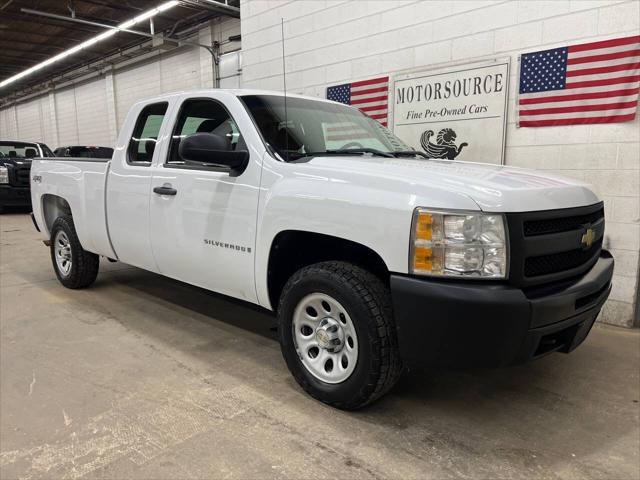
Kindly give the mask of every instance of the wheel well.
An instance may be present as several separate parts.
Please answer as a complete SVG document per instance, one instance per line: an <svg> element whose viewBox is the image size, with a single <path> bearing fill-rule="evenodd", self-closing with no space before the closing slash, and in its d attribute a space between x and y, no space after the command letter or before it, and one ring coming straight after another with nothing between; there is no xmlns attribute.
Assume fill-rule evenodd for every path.
<svg viewBox="0 0 640 480"><path fill-rule="evenodd" d="M275 237L271 246L269 257L267 277L269 297L273 310L277 308L282 289L288 280L296 271L305 266L324 261L334 260L345 261L358 265L377 276L387 285L389 280L389 271L383 259L373 250L361 244L349 240L313 232L297 231L290 230L281 232Z"/></svg>
<svg viewBox="0 0 640 480"><path fill-rule="evenodd" d="M63 215L72 215L71 209L67 201L63 198L56 195L48 194L42 195L42 203L43 215L47 232L50 232L54 221L59 217Z"/></svg>

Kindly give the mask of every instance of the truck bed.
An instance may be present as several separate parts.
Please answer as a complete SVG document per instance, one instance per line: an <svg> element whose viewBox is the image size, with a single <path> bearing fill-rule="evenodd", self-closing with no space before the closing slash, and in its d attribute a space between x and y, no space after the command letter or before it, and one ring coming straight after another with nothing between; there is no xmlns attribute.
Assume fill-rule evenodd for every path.
<svg viewBox="0 0 640 480"><path fill-rule="evenodd" d="M105 197L107 176L110 166L111 159L76 157L52 157L33 160L31 170L31 191L34 216L40 228L43 240L49 240L51 226L55 218L54 211L58 207L54 197L63 198L69 205L74 216L77 234L85 250L114 258L115 254L110 244L106 219Z"/></svg>

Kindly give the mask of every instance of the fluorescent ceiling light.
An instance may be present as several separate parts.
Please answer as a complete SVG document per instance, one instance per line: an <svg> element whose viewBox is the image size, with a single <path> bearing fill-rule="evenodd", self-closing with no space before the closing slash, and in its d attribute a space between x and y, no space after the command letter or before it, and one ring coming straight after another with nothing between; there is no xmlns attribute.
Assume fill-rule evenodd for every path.
<svg viewBox="0 0 640 480"><path fill-rule="evenodd" d="M174 0L165 2L158 6L116 26L112 29L106 31L56 55L17 74L0 82L0 89L20 79L63 59L95 44L113 36L120 31L126 30L140 23L145 20L149 19L160 13L178 5L179 1Z"/></svg>

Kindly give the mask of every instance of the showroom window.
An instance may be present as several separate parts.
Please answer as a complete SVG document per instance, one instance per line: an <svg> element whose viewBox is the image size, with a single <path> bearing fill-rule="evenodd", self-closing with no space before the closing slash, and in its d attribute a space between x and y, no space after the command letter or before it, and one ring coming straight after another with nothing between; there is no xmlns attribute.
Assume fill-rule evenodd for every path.
<svg viewBox="0 0 640 480"><path fill-rule="evenodd" d="M162 123L168 107L168 103L165 102L148 105L142 110L138 117L128 149L127 162L131 164L150 166L153 155Z"/></svg>
<svg viewBox="0 0 640 480"><path fill-rule="evenodd" d="M235 122L225 107L218 102L210 99L192 99L184 102L176 122L171 141L170 149L166 165L173 166L205 167L216 168L210 164L204 164L182 159L179 154L179 145L183 138L195 133L211 133L223 137L226 141L226 148L231 151L246 149L244 141Z"/></svg>

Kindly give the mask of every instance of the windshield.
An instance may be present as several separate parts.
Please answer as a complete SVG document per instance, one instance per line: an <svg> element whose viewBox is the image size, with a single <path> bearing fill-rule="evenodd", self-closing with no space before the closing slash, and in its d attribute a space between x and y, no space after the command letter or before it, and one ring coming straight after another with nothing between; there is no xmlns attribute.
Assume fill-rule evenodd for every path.
<svg viewBox="0 0 640 480"><path fill-rule="evenodd" d="M241 97L265 141L285 160L292 160L315 153L329 153L342 150L364 151L369 153L382 152L404 152L412 149L380 124L356 109L345 105L306 99L287 97L287 118L285 123L284 97L272 95L250 95Z"/></svg>
<svg viewBox="0 0 640 480"><path fill-rule="evenodd" d="M0 157L17 158L33 158L41 156L37 144L33 143L17 142L8 142L4 141L0 143Z"/></svg>
<svg viewBox="0 0 640 480"><path fill-rule="evenodd" d="M39 144L41 148L43 153L43 157L54 157L54 154L49 148L46 144L41 144L43 143Z"/></svg>

